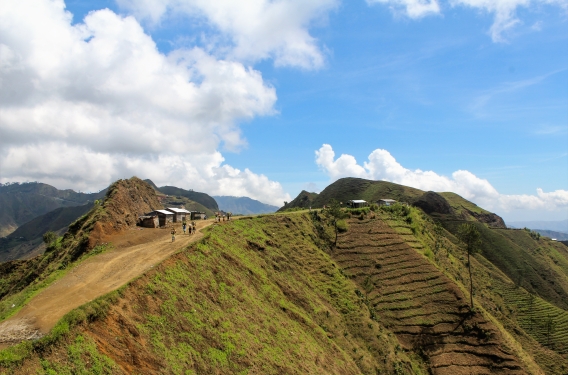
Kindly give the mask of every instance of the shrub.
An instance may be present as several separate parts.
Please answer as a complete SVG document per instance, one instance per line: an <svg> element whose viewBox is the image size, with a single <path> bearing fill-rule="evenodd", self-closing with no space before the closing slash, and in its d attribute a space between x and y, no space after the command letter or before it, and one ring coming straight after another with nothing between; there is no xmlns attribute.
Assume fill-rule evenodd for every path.
<svg viewBox="0 0 568 375"><path fill-rule="evenodd" d="M348 225L346 221L344 220L338 220L336 224L337 226L338 231L342 233L347 231L348 229Z"/></svg>

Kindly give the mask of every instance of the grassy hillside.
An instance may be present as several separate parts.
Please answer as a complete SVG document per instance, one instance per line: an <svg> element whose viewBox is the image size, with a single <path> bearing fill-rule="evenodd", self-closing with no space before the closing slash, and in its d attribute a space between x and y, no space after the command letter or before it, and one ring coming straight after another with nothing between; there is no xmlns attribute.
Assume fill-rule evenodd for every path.
<svg viewBox="0 0 568 375"><path fill-rule="evenodd" d="M60 207L79 206L103 197L107 190L92 194L78 193L72 190L59 190L49 185L35 182L21 184L17 183L0 185L0 236L5 236L13 232L19 226L37 217Z"/></svg>
<svg viewBox="0 0 568 375"><path fill-rule="evenodd" d="M478 308L498 326L506 330L502 334L511 347L527 352L547 374L565 374L568 370L568 356L565 349L568 344L564 329L567 316L566 311L540 298L541 290L537 282L532 289L534 294L529 293L522 285L528 285L526 279L510 278L495 264L488 259L501 251L510 255L513 263L517 257L523 258L532 249L537 249L547 256L540 260L550 259L549 267L556 263L563 264L568 261L568 249L555 242L537 240L535 235L525 231L485 228L490 232L510 236L513 242L523 246L513 246L507 241L500 242L501 246L485 246L483 251L474 255L472 262L474 285L474 294ZM467 295L469 283L465 252L454 236L436 221L414 208L395 207L391 209L384 208L379 211L380 216L391 226L404 241L420 253L455 283ZM561 284L566 282L566 277L563 272L558 272L555 279L549 280ZM489 248L488 258L485 252Z"/></svg>
<svg viewBox="0 0 568 375"><path fill-rule="evenodd" d="M426 366L420 357L402 350L395 337L378 321L371 319L370 312L353 283L326 252L330 247L308 215L278 215L230 222L213 227L204 241L177 254L121 290L68 315L49 336L33 344L23 344L0 353L0 366L15 373L85 373L97 371L103 373L242 374L428 374Z"/></svg>

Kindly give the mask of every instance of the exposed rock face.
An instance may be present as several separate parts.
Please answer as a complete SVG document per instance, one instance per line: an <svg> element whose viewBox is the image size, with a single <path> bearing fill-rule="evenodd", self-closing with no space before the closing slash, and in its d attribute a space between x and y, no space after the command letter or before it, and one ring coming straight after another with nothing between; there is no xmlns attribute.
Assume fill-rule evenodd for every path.
<svg viewBox="0 0 568 375"><path fill-rule="evenodd" d="M422 209L426 214L436 213L447 214L451 214L453 211L450 205L445 198L438 194L432 191L428 191L420 197L413 202L413 205Z"/></svg>
<svg viewBox="0 0 568 375"><path fill-rule="evenodd" d="M503 219L499 216L497 214L491 213L477 213L469 211L470 215L471 215L476 218L480 222L488 224L488 226L495 228L507 228L505 223Z"/></svg>

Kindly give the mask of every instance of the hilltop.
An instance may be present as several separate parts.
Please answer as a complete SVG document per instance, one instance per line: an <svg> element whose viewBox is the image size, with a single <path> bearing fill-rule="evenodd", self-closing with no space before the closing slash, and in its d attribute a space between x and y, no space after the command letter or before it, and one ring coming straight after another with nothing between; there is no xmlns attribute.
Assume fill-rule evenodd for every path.
<svg viewBox="0 0 568 375"><path fill-rule="evenodd" d="M320 208L327 204L333 199L343 202L350 200L362 199L370 203L375 203L380 199L392 199L419 207L429 215L442 220L466 220L483 222L493 227L506 228L505 223L501 217L482 208L454 193L448 192L437 193L433 192L428 192L398 184L385 181L376 181L350 177L340 179L329 185L320 194L303 191L292 201L286 204L277 211L281 212L301 208Z"/></svg>

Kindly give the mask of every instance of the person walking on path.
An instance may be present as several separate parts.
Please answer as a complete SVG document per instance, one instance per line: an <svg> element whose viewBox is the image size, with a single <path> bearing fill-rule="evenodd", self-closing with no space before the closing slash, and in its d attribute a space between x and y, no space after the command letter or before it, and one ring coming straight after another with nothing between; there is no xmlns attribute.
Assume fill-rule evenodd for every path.
<svg viewBox="0 0 568 375"><path fill-rule="evenodd" d="M192 229L192 233L195 234L196 230L196 224L194 221L191 223Z"/></svg>
<svg viewBox="0 0 568 375"><path fill-rule="evenodd" d="M174 227L172 226L171 232L172 238L172 242L176 241L175 240L176 231Z"/></svg>
<svg viewBox="0 0 568 375"><path fill-rule="evenodd" d="M183 221L182 226L184 235L186 232L186 225L187 225L185 221Z"/></svg>

